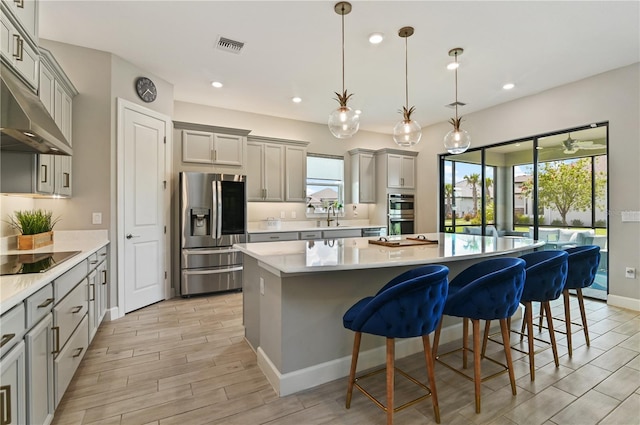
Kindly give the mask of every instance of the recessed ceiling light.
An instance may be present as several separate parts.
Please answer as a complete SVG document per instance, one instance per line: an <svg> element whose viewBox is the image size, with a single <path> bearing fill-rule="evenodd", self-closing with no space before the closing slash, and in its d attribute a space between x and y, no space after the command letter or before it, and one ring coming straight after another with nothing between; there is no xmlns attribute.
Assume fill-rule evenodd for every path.
<svg viewBox="0 0 640 425"><path fill-rule="evenodd" d="M454 70L458 68L460 63L454 62L447 64L447 69L450 70Z"/></svg>
<svg viewBox="0 0 640 425"><path fill-rule="evenodd" d="M216 88L220 88L224 86L223 85L222 83L217 81L213 81L211 84L212 86Z"/></svg>
<svg viewBox="0 0 640 425"><path fill-rule="evenodd" d="M378 44L382 42L384 38L384 37L383 33L373 33L369 35L369 42L372 44Z"/></svg>
<svg viewBox="0 0 640 425"><path fill-rule="evenodd" d="M510 90L514 88L515 86L515 84L511 83L506 83L508 84L504 84L503 87L504 90Z"/></svg>
<svg viewBox="0 0 640 425"><path fill-rule="evenodd" d="M293 97L292 100L292 102L297 103L299 103L303 100L299 97Z"/></svg>

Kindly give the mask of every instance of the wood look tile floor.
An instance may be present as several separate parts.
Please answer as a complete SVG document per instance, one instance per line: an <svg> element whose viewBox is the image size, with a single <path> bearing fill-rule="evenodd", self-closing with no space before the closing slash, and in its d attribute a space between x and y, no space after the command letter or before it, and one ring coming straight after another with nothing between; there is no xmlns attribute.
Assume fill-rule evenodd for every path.
<svg viewBox="0 0 640 425"><path fill-rule="evenodd" d="M242 293L228 293L187 299L176 298L141 309L120 319L102 324L56 412L53 423L57 425L74 424L157 424L218 424L241 425L277 424L288 425L337 424L352 425L385 424L385 415L360 393L355 390L350 410L344 408L346 379L342 379L290 396L279 398L257 366L255 354L243 338ZM568 358L565 337L558 337L560 368L554 367L551 349L535 355L536 381L530 382L527 357L514 351L518 395L513 397L505 374L482 385L482 414L475 414L473 384L441 365L436 363L436 379L443 424L605 424L640 425L640 313L608 306L600 301L586 301L592 346L586 347L582 332L573 334L574 355ZM395 424L435 424L431 400L427 399L396 414ZM396 362L400 367L427 383L422 356L418 354ZM397 377L397 402L412 398L417 388ZM384 400L384 373L366 381L370 391ZM488 351L501 360L502 346L491 342ZM579 320L577 301L573 299L572 317ZM552 309L559 315L563 311L561 302L556 301ZM483 374L490 369L491 362L482 362ZM450 347L441 346L441 353Z"/></svg>

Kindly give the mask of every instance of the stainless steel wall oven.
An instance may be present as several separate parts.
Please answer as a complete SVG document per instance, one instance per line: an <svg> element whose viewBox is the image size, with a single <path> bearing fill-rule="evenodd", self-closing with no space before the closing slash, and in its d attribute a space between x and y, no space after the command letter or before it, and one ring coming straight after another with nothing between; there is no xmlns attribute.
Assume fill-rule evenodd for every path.
<svg viewBox="0 0 640 425"><path fill-rule="evenodd" d="M389 235L411 234L415 233L414 222L414 194L396 194L390 193L388 196L388 221Z"/></svg>

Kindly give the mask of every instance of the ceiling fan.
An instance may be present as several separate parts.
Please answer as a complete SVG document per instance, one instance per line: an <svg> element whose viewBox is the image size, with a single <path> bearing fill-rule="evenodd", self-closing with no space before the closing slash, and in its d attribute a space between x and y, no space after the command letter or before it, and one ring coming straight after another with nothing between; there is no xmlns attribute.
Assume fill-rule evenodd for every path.
<svg viewBox="0 0 640 425"><path fill-rule="evenodd" d="M587 141L577 140L570 137L570 132L566 140L562 141L562 145L564 149L563 153L567 154L571 154L576 153L579 149L590 150L597 150L606 148L606 146L602 144L597 144L592 141Z"/></svg>

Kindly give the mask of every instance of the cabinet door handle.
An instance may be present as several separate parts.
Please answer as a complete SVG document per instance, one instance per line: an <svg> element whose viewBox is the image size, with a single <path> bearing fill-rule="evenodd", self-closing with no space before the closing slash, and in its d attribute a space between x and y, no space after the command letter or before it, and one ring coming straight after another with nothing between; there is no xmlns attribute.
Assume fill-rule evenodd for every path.
<svg viewBox="0 0 640 425"><path fill-rule="evenodd" d="M41 304L36 307L38 308L42 308L46 307L52 303L53 303L54 299L55 298L48 298Z"/></svg>
<svg viewBox="0 0 640 425"><path fill-rule="evenodd" d="M217 150L214 150L214 161L217 161L218 159Z"/></svg>
<svg viewBox="0 0 640 425"><path fill-rule="evenodd" d="M79 312L83 309L83 306L75 306L71 312L73 314L75 314Z"/></svg>
<svg viewBox="0 0 640 425"><path fill-rule="evenodd" d="M0 342L0 348L10 341L12 339L15 337L15 333L9 333L11 334L6 334L2 336L2 338Z"/></svg>
<svg viewBox="0 0 640 425"><path fill-rule="evenodd" d="M14 3L15 1L17 7L20 8L24 8L24 0L14 0Z"/></svg>
<svg viewBox="0 0 640 425"><path fill-rule="evenodd" d="M95 301L95 284L89 284L92 296L91 294L89 301Z"/></svg>
<svg viewBox="0 0 640 425"><path fill-rule="evenodd" d="M76 358L80 356L84 349L84 347L80 347L75 350L78 350L77 353L72 356L74 358Z"/></svg>
<svg viewBox="0 0 640 425"><path fill-rule="evenodd" d="M53 348L52 354L58 354L60 351L60 331L59 326L55 326L51 328L55 335L54 341L55 343L54 350Z"/></svg>
<svg viewBox="0 0 640 425"><path fill-rule="evenodd" d="M48 176L47 169L47 165L43 164L42 164L40 168L41 168L41 183L46 183L47 181L47 174Z"/></svg>
<svg viewBox="0 0 640 425"><path fill-rule="evenodd" d="M13 54L17 61L22 61L23 59L23 44L24 40L18 34L14 34L13 36L16 41L16 48L14 53Z"/></svg>
<svg viewBox="0 0 640 425"><path fill-rule="evenodd" d="M102 270L102 275L103 277L102 281L102 285L106 285L107 283L107 272L106 270Z"/></svg>
<svg viewBox="0 0 640 425"><path fill-rule="evenodd" d="M65 172L63 174L63 187L68 188L70 187L70 174Z"/></svg>
<svg viewBox="0 0 640 425"><path fill-rule="evenodd" d="M4 412L0 418L0 425L7 425L12 423L11 398L11 385L4 385L0 387L0 405L3 409L1 410Z"/></svg>

